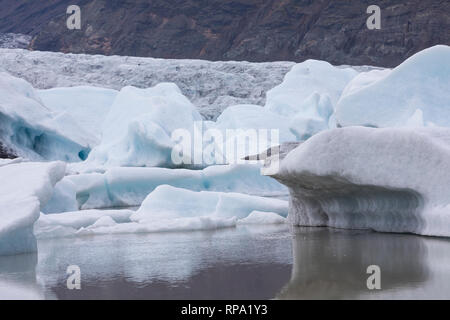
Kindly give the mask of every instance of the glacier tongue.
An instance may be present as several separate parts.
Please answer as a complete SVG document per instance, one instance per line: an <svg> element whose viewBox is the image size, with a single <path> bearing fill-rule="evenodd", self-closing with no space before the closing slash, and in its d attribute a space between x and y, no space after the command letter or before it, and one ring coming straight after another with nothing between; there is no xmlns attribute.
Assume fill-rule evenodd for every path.
<svg viewBox="0 0 450 320"><path fill-rule="evenodd" d="M282 161L279 172L272 176L290 188L291 202L289 218L293 224L307 226L327 226L340 228L369 229L385 232L407 232L425 235L450 236L450 129L426 128L420 129L394 128L378 129L359 127L351 127L327 131L317 134L294 150Z"/></svg>
<svg viewBox="0 0 450 320"><path fill-rule="evenodd" d="M8 255L32 252L37 251L36 240L33 234L33 224L39 217L41 207L51 198L53 191L53 186L65 175L65 164L61 162L52 162L50 163L28 163L10 164L0 167L0 179L2 182L0 185L0 255Z"/></svg>
<svg viewBox="0 0 450 320"><path fill-rule="evenodd" d="M245 104L253 104L264 105L266 92L282 82L284 75L296 64L292 62L279 62L261 63L239 62L214 62L198 60L180 60L94 55L72 54L32 51L17 49L0 49L0 67L11 74L29 81L35 88L46 89L58 87L91 86L107 88L119 90L126 86L133 86L141 88L147 88L152 87L162 82L174 82L197 108L204 118L215 120L220 113L230 105Z"/></svg>

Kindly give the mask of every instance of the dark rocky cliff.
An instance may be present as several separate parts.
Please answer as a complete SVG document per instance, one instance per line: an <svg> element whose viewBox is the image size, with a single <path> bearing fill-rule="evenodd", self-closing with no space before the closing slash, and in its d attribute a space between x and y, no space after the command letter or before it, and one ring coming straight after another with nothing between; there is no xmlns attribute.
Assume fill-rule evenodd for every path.
<svg viewBox="0 0 450 320"><path fill-rule="evenodd" d="M0 159L13 159L17 157L7 148L3 145L1 141L0 142Z"/></svg>
<svg viewBox="0 0 450 320"><path fill-rule="evenodd" d="M273 61L278 60L302 61L309 58L326 60L334 64L373 65L390 67L395 66L418 51L436 44L450 44L450 0L377 0L344 1L328 0L111 0L50 0L46 1L0 0L0 32L18 32L34 35L31 49L80 53L129 55L168 58L193 58L215 60ZM82 10L82 30L69 31L66 27L66 7L72 4L79 4ZM382 8L382 30L367 30L367 7L375 2Z"/></svg>

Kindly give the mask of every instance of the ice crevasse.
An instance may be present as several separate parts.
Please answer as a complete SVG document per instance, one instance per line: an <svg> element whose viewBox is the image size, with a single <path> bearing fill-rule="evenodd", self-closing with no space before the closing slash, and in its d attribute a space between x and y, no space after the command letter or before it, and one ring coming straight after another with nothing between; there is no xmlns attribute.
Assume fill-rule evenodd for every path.
<svg viewBox="0 0 450 320"><path fill-rule="evenodd" d="M353 229L371 229L383 232L396 232L438 236L450 236L450 129L442 128L386 128L380 129L361 127L349 127L326 131L316 135L292 151L281 162L278 173L268 173L288 187L291 194L289 219L294 225L309 226L324 226Z"/></svg>

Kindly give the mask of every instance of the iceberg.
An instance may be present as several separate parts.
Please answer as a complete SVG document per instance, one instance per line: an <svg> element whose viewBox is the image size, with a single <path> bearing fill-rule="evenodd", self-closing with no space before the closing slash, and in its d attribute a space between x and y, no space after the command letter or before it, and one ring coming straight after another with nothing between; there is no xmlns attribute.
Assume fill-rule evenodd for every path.
<svg viewBox="0 0 450 320"><path fill-rule="evenodd" d="M268 212L254 211L250 213L250 215L245 218L238 220L238 224L245 225L255 225L276 224L285 224L287 221L287 219L274 212Z"/></svg>
<svg viewBox="0 0 450 320"><path fill-rule="evenodd" d="M242 130L244 135L246 130L250 129L255 130L259 130L264 129L268 130L267 137L258 137L259 139L264 138L264 140L258 142L259 144L267 149L281 143L295 140L295 136L290 132L287 123L289 122L289 118L273 112L263 107L255 105L237 105L228 107L218 118L214 127L222 132L224 137L226 136L226 130ZM280 130L279 131L278 141L271 141L270 129ZM234 139L237 138L233 136L231 137L227 136L227 139ZM247 154L240 156L246 156Z"/></svg>
<svg viewBox="0 0 450 320"><path fill-rule="evenodd" d="M305 106L301 104L313 95L323 96L322 99L330 99L332 106L336 105L343 91L347 85L359 72L350 67L346 68L332 66L329 62L314 60L308 60L295 65L286 75L282 83L276 87L267 92L267 101L265 107L269 110L278 114L290 117L303 112ZM310 109L309 104L306 109Z"/></svg>
<svg viewBox="0 0 450 320"><path fill-rule="evenodd" d="M289 129L291 134L295 136L295 140L282 140L281 142L306 140L313 135L330 127L330 122L333 127L332 116L336 105L343 91L349 83L358 73L355 69L348 67L336 67L324 61L308 60L295 66L286 75L283 82L278 86L268 91L265 109L284 117L284 128Z"/></svg>
<svg viewBox="0 0 450 320"><path fill-rule="evenodd" d="M242 224L279 224L285 222L288 211L288 202L283 200L252 196L236 193L212 192L197 192L165 185L158 187L146 197L140 208L135 212L128 210L87 210L54 214L41 214L39 219L34 226L34 233L38 239L110 234L145 233L206 230L234 227L242 220Z"/></svg>
<svg viewBox="0 0 450 320"><path fill-rule="evenodd" d="M292 224L302 226L324 226L353 229L371 229L383 232L411 233L435 236L450 236L450 129L440 128L386 128L380 129L361 127L350 127L325 131L314 136L289 153L282 161L278 172L268 172L277 180L289 187L291 197L289 219Z"/></svg>
<svg viewBox="0 0 450 320"><path fill-rule="evenodd" d="M156 220L168 220L180 218L190 218L210 216L214 217L243 219L250 215L253 211L276 212L283 216L287 216L288 210L288 205L287 201L271 198L266 198L234 193L213 192L207 191L197 192L165 185L155 189L144 201L138 211L131 216L131 220L140 223L150 223Z"/></svg>
<svg viewBox="0 0 450 320"><path fill-rule="evenodd" d="M103 122L119 91L108 89L89 86L76 86L78 87L57 88L42 90L37 90L38 95L46 107L56 113L63 114L67 114L74 119L79 126L86 132L92 135L93 139L100 141L101 137Z"/></svg>
<svg viewBox="0 0 450 320"><path fill-rule="evenodd" d="M130 217L134 212L130 210L85 210L83 211L66 212L61 214L41 214L34 226L33 230L36 238L41 239L77 236L81 230L114 225L120 223L127 223L131 222Z"/></svg>
<svg viewBox="0 0 450 320"><path fill-rule="evenodd" d="M419 52L391 71L372 71L366 75L362 74L354 79L348 86L337 104L335 117L338 125L343 127L358 125L377 127L388 127L411 126L415 127L428 126L435 126L450 127L450 46L438 45Z"/></svg>
<svg viewBox="0 0 450 320"><path fill-rule="evenodd" d="M54 195L47 205L45 213L54 213L70 211L74 211L74 202L77 203L77 208L86 209L139 206L150 193L159 186L164 184L196 191L214 191L248 193L261 196L277 196L287 194L287 189L275 180L260 174L261 165L244 164L238 165L211 166L202 170L193 170L183 169L119 167L109 169L104 173L92 173L69 175L57 184Z"/></svg>
<svg viewBox="0 0 450 320"><path fill-rule="evenodd" d="M174 83L160 83L154 87L146 89L141 89L133 87L125 87L117 95L104 121L101 143L93 149L84 165L89 167L94 166L112 167L117 166L142 167L174 167L171 157L173 148L175 144L171 139L173 131L183 129L192 132L194 128L194 122L203 120L195 108Z"/></svg>
<svg viewBox="0 0 450 320"><path fill-rule="evenodd" d="M52 113L43 103L31 85L25 81L0 72L0 140L4 146L18 156L37 161L46 160L62 160L68 162L82 161L86 158L94 141L77 124L74 120L67 115Z"/></svg>
<svg viewBox="0 0 450 320"><path fill-rule="evenodd" d="M8 183L0 183L0 255L10 255L33 252L37 250L36 238L33 234L33 225L39 217L40 210L51 197L53 192L53 188L56 183L63 178L65 171L65 164L62 162L53 162L49 163L26 163L10 164L0 168L0 180Z"/></svg>

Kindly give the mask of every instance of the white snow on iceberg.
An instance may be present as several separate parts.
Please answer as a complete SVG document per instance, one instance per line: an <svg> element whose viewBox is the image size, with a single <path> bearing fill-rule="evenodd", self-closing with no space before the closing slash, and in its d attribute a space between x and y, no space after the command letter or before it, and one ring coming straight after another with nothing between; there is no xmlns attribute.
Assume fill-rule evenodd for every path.
<svg viewBox="0 0 450 320"><path fill-rule="evenodd" d="M385 232L403 232L439 236L450 236L450 129L426 128L420 129L394 128L378 129L359 127L350 127L322 132L313 137L288 154L281 164L279 172L273 175L278 180L289 187L291 196L289 220L295 225L310 226L327 226L340 228L369 229Z"/></svg>
<svg viewBox="0 0 450 320"><path fill-rule="evenodd" d="M33 234L33 225L39 217L40 210L51 197L53 192L53 186L65 175L65 164L62 162L53 162L49 163L26 163L12 164L0 167L0 203L0 255L8 255L32 252L36 251L36 240Z"/></svg>
<svg viewBox="0 0 450 320"><path fill-rule="evenodd" d="M377 72L373 71L369 74L356 77L345 91L337 105L335 118L339 126L344 126L360 125L376 127L417 126L437 126L450 127L450 46L439 45L419 52L391 71Z"/></svg>

